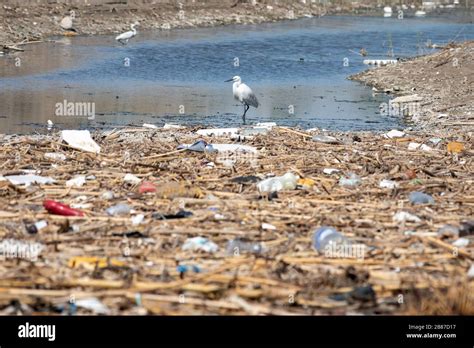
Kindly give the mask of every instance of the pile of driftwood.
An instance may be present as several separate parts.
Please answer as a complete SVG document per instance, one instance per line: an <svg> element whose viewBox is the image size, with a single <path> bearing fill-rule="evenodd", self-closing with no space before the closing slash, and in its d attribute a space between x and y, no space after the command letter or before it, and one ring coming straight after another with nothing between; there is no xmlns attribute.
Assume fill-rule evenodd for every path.
<svg viewBox="0 0 474 348"><path fill-rule="evenodd" d="M413 313L422 314L474 314L472 261L474 256L473 240L474 186L473 137L468 134L444 134L436 138L428 134L321 133L275 127L260 134L231 139L227 133L217 137L197 135L195 129L122 129L92 134L100 149L98 153L81 151L62 141L58 134L22 136L4 136L0 139L0 314L11 314L287 314ZM360 249L334 254L314 250L314 232L321 226L332 226ZM191 144L200 139L215 144L247 145L257 152L188 151L179 144ZM298 179L293 187L267 191L257 189L259 183L269 177L289 173ZM430 197L425 204L412 204L410 195L420 191Z"/></svg>

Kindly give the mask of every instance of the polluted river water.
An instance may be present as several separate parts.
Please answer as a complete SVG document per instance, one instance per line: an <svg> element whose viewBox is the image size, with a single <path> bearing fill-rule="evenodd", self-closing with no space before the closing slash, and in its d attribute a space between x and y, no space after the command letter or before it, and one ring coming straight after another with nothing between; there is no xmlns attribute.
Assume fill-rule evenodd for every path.
<svg viewBox="0 0 474 348"><path fill-rule="evenodd" d="M392 59L388 54L392 51L395 58L407 58L436 51L426 43L442 45L454 40L460 41L474 38L473 24L459 22L449 17L405 18L401 20L394 18L334 16L264 24L149 32L141 32L125 46L120 45L109 35L52 38L53 42L25 45L26 52L0 57L0 120L2 133L16 133L45 132L48 119L60 128L103 128L150 123L160 126L166 123L220 127L241 125L243 109L232 97L232 85L223 81L237 75L254 90L261 104L258 109L251 108L247 115L247 123L272 122L282 125L306 128L318 127L336 130L383 130L404 126L403 118L382 114L381 105L389 100L389 95L373 94L370 88L359 83L347 80L348 76L366 69L363 59ZM58 104L83 103L92 114L70 115L58 112ZM368 52L367 58L357 54L362 47Z"/></svg>

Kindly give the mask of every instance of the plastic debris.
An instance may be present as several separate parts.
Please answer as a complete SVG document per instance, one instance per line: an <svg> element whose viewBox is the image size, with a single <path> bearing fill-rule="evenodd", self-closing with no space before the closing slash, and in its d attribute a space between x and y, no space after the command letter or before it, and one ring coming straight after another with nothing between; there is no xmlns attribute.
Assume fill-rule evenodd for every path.
<svg viewBox="0 0 474 348"><path fill-rule="evenodd" d="M27 187L33 184L50 184L55 183L55 180L50 177L45 177L32 174L29 174L25 175L17 175L5 176L5 180L6 178L10 183L14 185L18 185Z"/></svg>
<svg viewBox="0 0 474 348"><path fill-rule="evenodd" d="M329 168L325 168L323 171L323 173L329 175L340 172L340 170L339 169Z"/></svg>
<svg viewBox="0 0 474 348"><path fill-rule="evenodd" d="M248 145L234 144L210 144L203 140L200 140L192 144L182 144L178 146L178 149L186 149L190 151L203 152L239 152L256 153L258 152L256 148Z"/></svg>
<svg viewBox="0 0 474 348"><path fill-rule="evenodd" d="M410 193L409 198L410 202L415 205L418 204L434 204L435 202L432 196L429 195L422 192L415 191Z"/></svg>
<svg viewBox="0 0 474 348"><path fill-rule="evenodd" d="M350 172L349 177L341 177L339 181L339 184L340 186L351 187L359 185L361 182L361 178L357 175L355 173L351 173Z"/></svg>
<svg viewBox="0 0 474 348"><path fill-rule="evenodd" d="M89 131L87 130L63 130L61 133L61 139L65 141L68 145L75 149L95 153L100 153L100 146L93 140Z"/></svg>
<svg viewBox="0 0 474 348"><path fill-rule="evenodd" d="M196 142L190 145L191 144L183 144L178 146L178 149L186 149L190 151L203 152L214 152L216 151L210 143L209 145L206 141L202 140L200 140Z"/></svg>
<svg viewBox="0 0 474 348"><path fill-rule="evenodd" d="M66 156L64 154L60 153L47 152L49 153L45 153L44 156L45 158L57 161L64 161L66 160Z"/></svg>
<svg viewBox="0 0 474 348"><path fill-rule="evenodd" d="M205 252L212 253L216 252L218 250L218 246L214 243L206 238L202 237L193 237L195 238L191 238L187 239L182 247L183 252L184 251L188 250L195 251L201 250Z"/></svg>
<svg viewBox="0 0 474 348"><path fill-rule="evenodd" d="M315 181L312 179L306 178L302 178L297 181L297 185L298 185L305 189L309 189L313 187L315 185Z"/></svg>
<svg viewBox="0 0 474 348"><path fill-rule="evenodd" d="M221 137L226 136L230 137L233 136L237 136L239 131L239 128L214 128L210 129L201 129L195 132L198 134L202 136L210 136Z"/></svg>
<svg viewBox="0 0 474 348"><path fill-rule="evenodd" d="M406 134L407 133L397 130L396 131L395 129L390 131L383 135L387 138L391 139L396 138L400 138L405 136Z"/></svg>
<svg viewBox="0 0 474 348"><path fill-rule="evenodd" d="M270 224L266 223L262 223L261 228L265 230L276 230L276 227Z"/></svg>
<svg viewBox="0 0 474 348"><path fill-rule="evenodd" d="M213 149L219 152L237 152L252 153L256 153L258 152L256 148L252 146L247 145L235 144L212 144Z"/></svg>
<svg viewBox="0 0 474 348"><path fill-rule="evenodd" d="M408 150L412 151L419 150L425 151L429 152L433 150L432 148L424 144L414 143L416 142L410 142L408 146Z"/></svg>
<svg viewBox="0 0 474 348"><path fill-rule="evenodd" d="M453 246L458 247L465 247L469 245L469 239L465 238L460 238L458 239L452 243Z"/></svg>
<svg viewBox="0 0 474 348"><path fill-rule="evenodd" d="M296 175L288 171L285 175L277 177L269 178L259 182L257 185L258 192L275 192L283 190L295 190L299 176Z"/></svg>
<svg viewBox="0 0 474 348"><path fill-rule="evenodd" d="M152 124L145 123L141 126L145 128L156 129L158 128L156 125Z"/></svg>
<svg viewBox="0 0 474 348"><path fill-rule="evenodd" d="M326 251L326 247L330 247L342 245L346 245L350 243L348 239L332 227L328 226L322 226L315 231L313 237L313 246L318 252L323 253Z"/></svg>
<svg viewBox="0 0 474 348"><path fill-rule="evenodd" d="M440 138L430 138L429 140L432 144L437 145L443 140Z"/></svg>
<svg viewBox="0 0 474 348"><path fill-rule="evenodd" d="M237 238L228 242L226 250L229 255L240 256L238 255L246 253L257 254L262 254L265 250L261 243L251 242L246 240L242 238Z"/></svg>
<svg viewBox="0 0 474 348"><path fill-rule="evenodd" d="M34 234L38 233L41 229L46 228L48 224L47 221L43 220L41 220L33 224L29 225L26 226L26 229L29 234Z"/></svg>
<svg viewBox="0 0 474 348"><path fill-rule="evenodd" d="M100 197L105 200L112 200L115 196L113 192L111 191L106 191L102 193Z"/></svg>
<svg viewBox="0 0 474 348"><path fill-rule="evenodd" d="M165 123L165 126L164 124L163 129L167 130L172 129L182 129L186 127L180 125L172 124Z"/></svg>
<svg viewBox="0 0 474 348"><path fill-rule="evenodd" d="M409 213L404 211L399 211L401 212L397 212L393 217L393 221L401 223L408 222L414 222L416 223L421 222L421 219L415 215Z"/></svg>
<svg viewBox="0 0 474 348"><path fill-rule="evenodd" d="M474 264L472 264L469 269L467 275L468 278L470 279L474 278Z"/></svg>
<svg viewBox="0 0 474 348"><path fill-rule="evenodd" d="M90 298L79 299L75 301L75 306L79 308L83 308L91 311L97 314L99 314L106 315L110 313L110 311L108 307L104 305L101 301L94 297Z"/></svg>
<svg viewBox="0 0 474 348"><path fill-rule="evenodd" d="M143 214L139 214L134 216L131 218L132 225L137 225L141 224L144 220L144 216Z"/></svg>
<svg viewBox="0 0 474 348"><path fill-rule="evenodd" d="M124 203L120 203L120 204L115 205L106 209L106 213L111 216L121 215L125 215L130 214L131 210L130 206L129 205Z"/></svg>
<svg viewBox="0 0 474 348"><path fill-rule="evenodd" d="M238 133L238 135L232 137L233 139L236 138L240 138L242 137L246 139L250 139L257 135L264 135L268 133L269 131L269 129L264 127L254 127L250 128L246 128L242 130Z"/></svg>
<svg viewBox="0 0 474 348"><path fill-rule="evenodd" d="M456 226L448 224L438 229L438 233L437 231L438 236L442 237L446 236L453 237L458 237L459 235L459 228Z"/></svg>
<svg viewBox="0 0 474 348"><path fill-rule="evenodd" d="M464 151L465 148L463 144L458 142L451 142L447 144L447 151L453 153L459 153L463 151Z"/></svg>
<svg viewBox="0 0 474 348"><path fill-rule="evenodd" d="M274 127L275 127L278 125L274 122L260 122L256 124L255 127L260 128L266 128L270 130Z"/></svg>
<svg viewBox="0 0 474 348"><path fill-rule="evenodd" d="M86 177L81 175L82 176L77 176L74 178L67 181L66 182L66 186L69 187L82 187L86 182Z"/></svg>
<svg viewBox="0 0 474 348"><path fill-rule="evenodd" d="M148 181L144 182L140 185L139 190L138 190L140 194L152 192L156 192L157 188L156 187L152 182L146 182Z"/></svg>
<svg viewBox="0 0 474 348"><path fill-rule="evenodd" d="M379 184L379 187L382 188L394 189L398 187L399 185L397 182L390 180L383 179L385 180L381 180Z"/></svg>
<svg viewBox="0 0 474 348"><path fill-rule="evenodd" d="M322 143L331 144L339 144L340 142L335 137L323 135L314 135L312 138L313 141Z"/></svg>
<svg viewBox="0 0 474 348"><path fill-rule="evenodd" d="M134 175L129 173L128 173L124 176L123 180L124 182L132 184L139 184L141 181L141 179L140 179Z"/></svg>
<svg viewBox="0 0 474 348"><path fill-rule="evenodd" d="M70 216L84 216L84 212L74 209L67 205L56 201L50 200L45 200L43 203L44 208L50 213L55 215Z"/></svg>
<svg viewBox="0 0 474 348"><path fill-rule="evenodd" d="M178 273L184 273L189 272L200 273L201 271L200 267L195 265L178 265L176 269Z"/></svg>

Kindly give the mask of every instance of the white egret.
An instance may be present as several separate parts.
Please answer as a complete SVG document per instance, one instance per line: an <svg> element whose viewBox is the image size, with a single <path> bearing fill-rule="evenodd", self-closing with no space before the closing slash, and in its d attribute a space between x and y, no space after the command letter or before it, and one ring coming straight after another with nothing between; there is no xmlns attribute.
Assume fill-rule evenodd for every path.
<svg viewBox="0 0 474 348"><path fill-rule="evenodd" d="M229 82L233 81L233 95L235 99L241 102L244 106L244 113L242 117L245 124L245 116L251 105L252 106L258 109L259 104L258 100L253 92L250 87L243 83L239 76L234 76L233 78L225 81L225 82Z"/></svg>
<svg viewBox="0 0 474 348"><path fill-rule="evenodd" d="M68 31L76 32L76 31L73 27L73 21L75 18L75 11L71 10L69 13L69 14L62 18L60 25L63 30Z"/></svg>
<svg viewBox="0 0 474 348"><path fill-rule="evenodd" d="M131 25L131 30L121 34L116 37L115 40L116 40L122 44L124 45L128 43L129 39L133 38L137 34L137 30L134 28L140 24L137 22L136 22Z"/></svg>

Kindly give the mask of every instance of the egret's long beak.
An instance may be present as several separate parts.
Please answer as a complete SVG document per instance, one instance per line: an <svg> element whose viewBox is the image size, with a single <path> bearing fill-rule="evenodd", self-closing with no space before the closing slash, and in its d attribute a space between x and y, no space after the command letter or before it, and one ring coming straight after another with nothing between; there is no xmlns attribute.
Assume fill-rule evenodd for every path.
<svg viewBox="0 0 474 348"><path fill-rule="evenodd" d="M233 78L230 79L223 82L229 82L233 81Z"/></svg>

